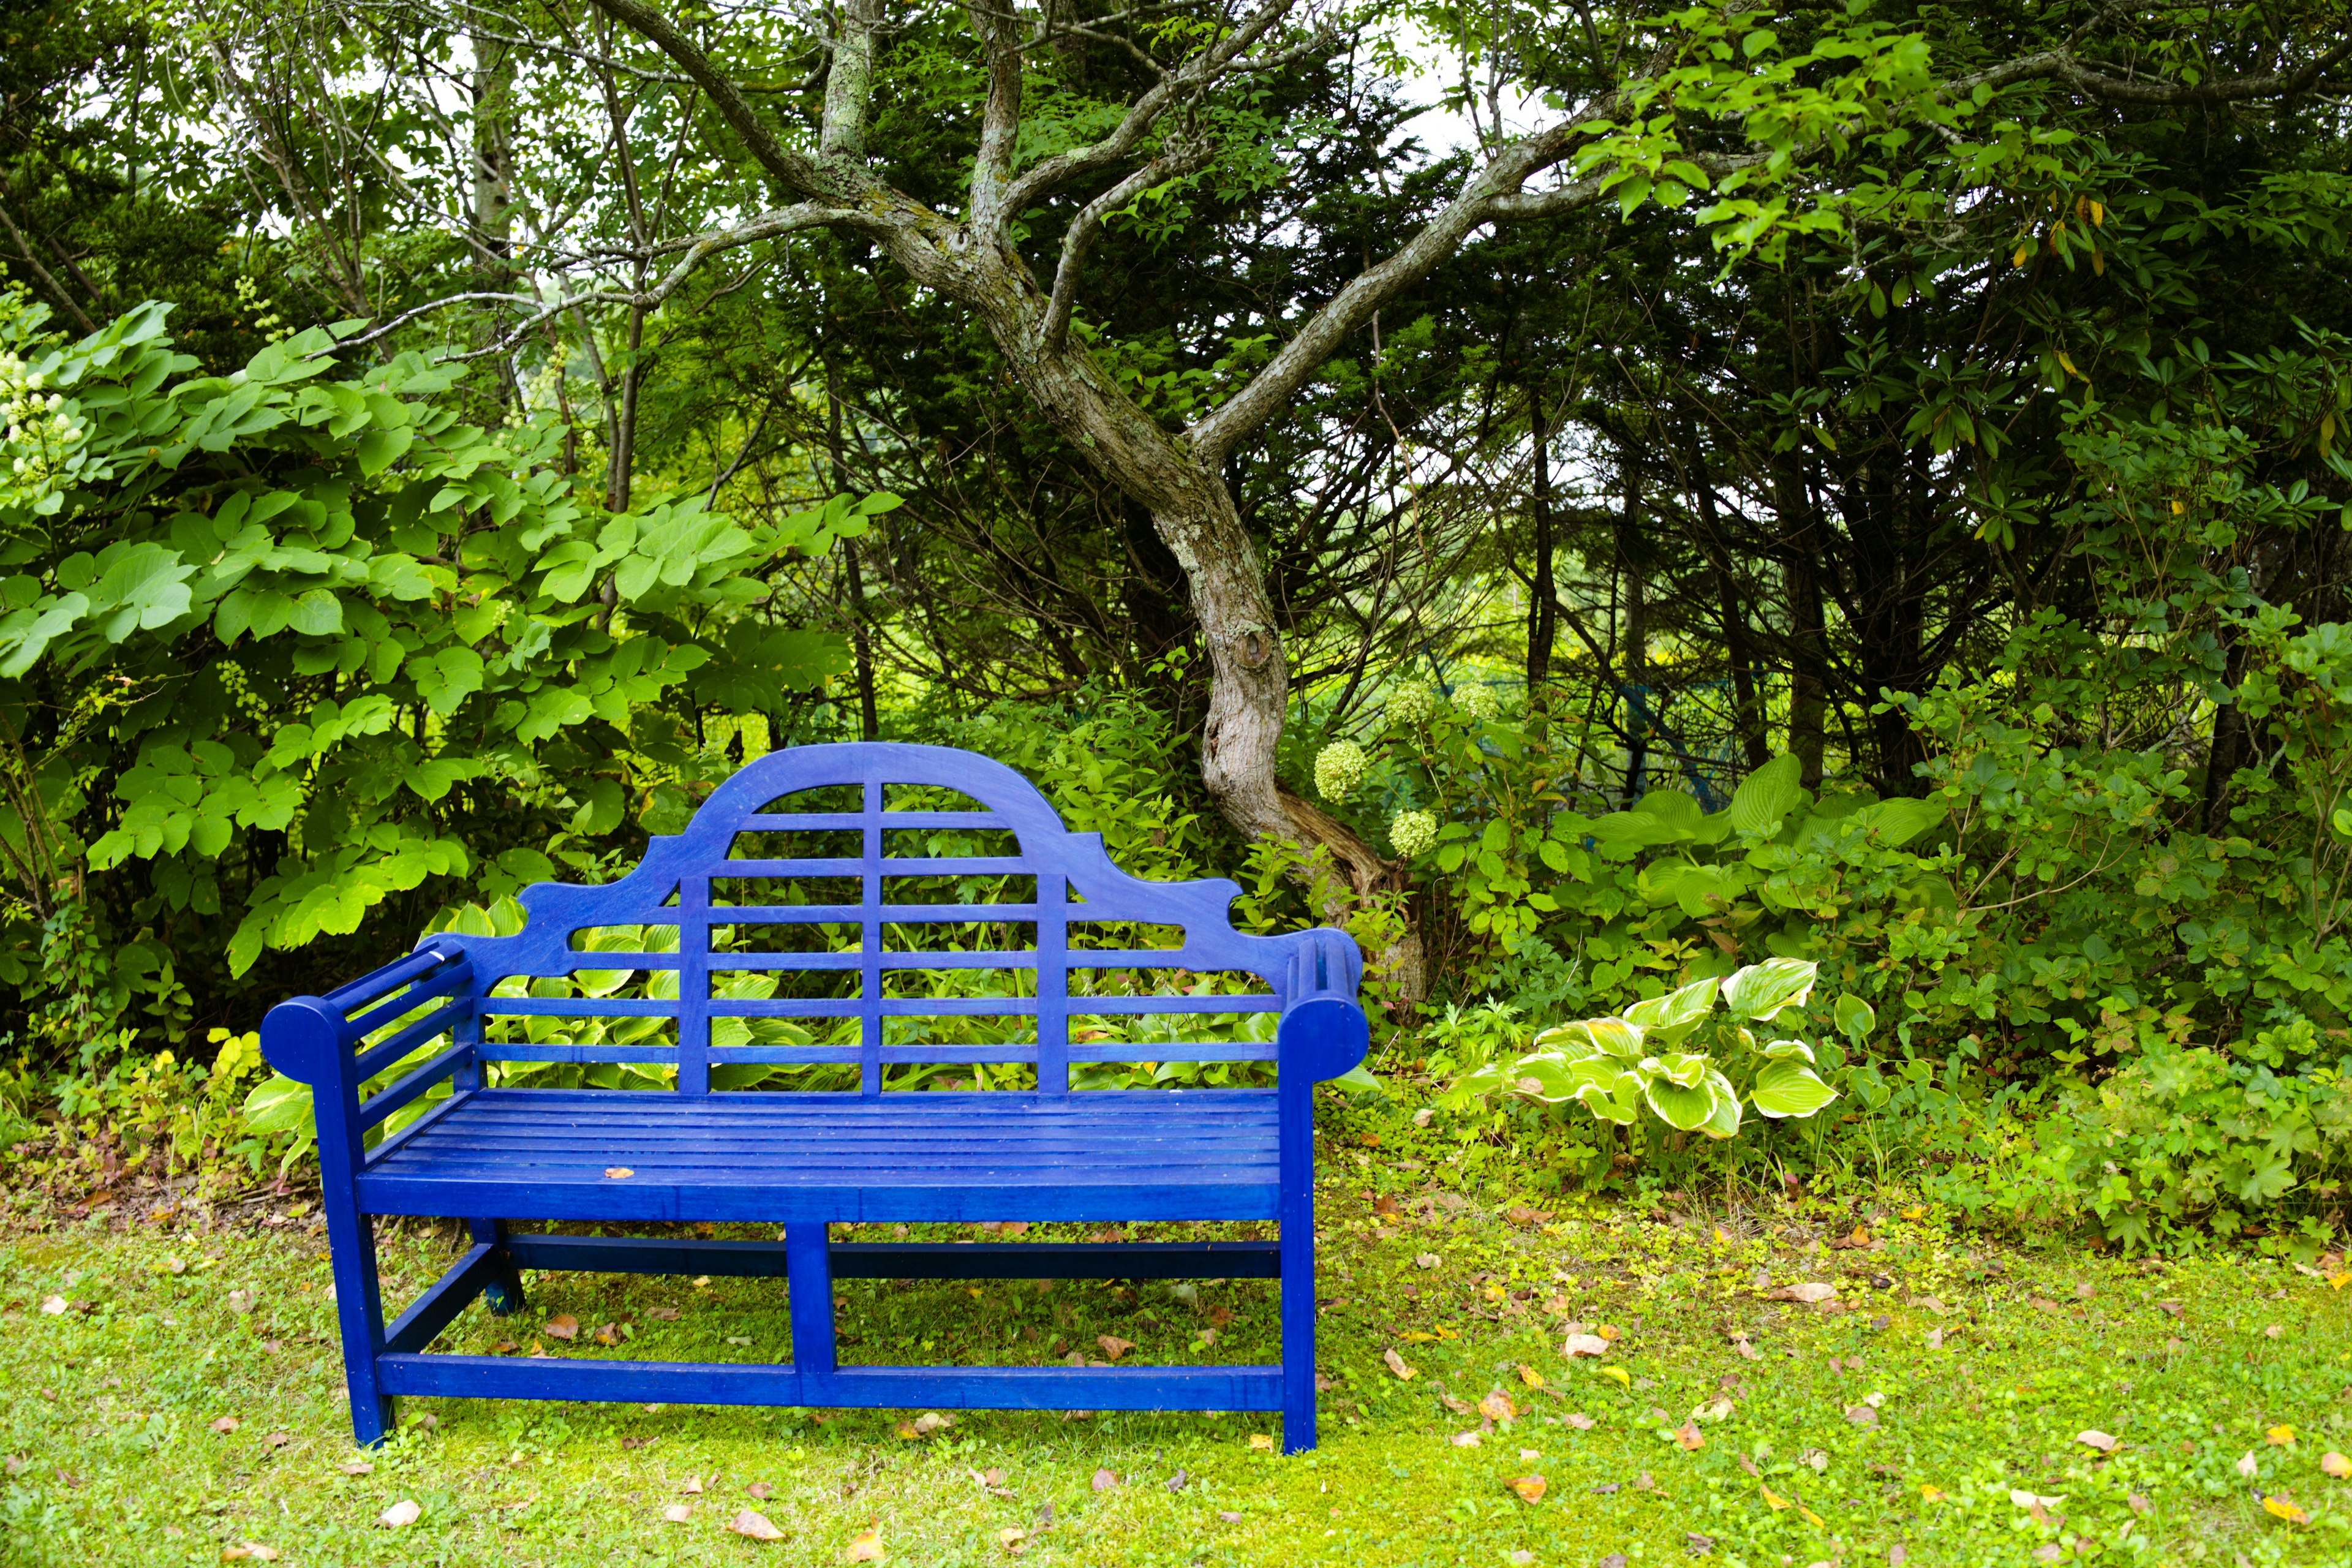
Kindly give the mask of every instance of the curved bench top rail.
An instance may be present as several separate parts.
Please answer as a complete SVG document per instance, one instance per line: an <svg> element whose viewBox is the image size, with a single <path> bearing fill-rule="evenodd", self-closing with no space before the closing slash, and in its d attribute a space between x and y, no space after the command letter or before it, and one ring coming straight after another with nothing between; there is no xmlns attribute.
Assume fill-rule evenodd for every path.
<svg viewBox="0 0 2352 1568"><path fill-rule="evenodd" d="M1252 1040L1172 1042L1107 1039L1101 1025L1144 1014L1279 1013L1298 985L1353 993L1361 960L1341 935L1327 931L1264 938L1233 931L1227 909L1241 889L1225 879L1158 884L1133 877L1112 863L1098 834L1071 834L1033 784L1004 763L955 748L856 742L779 751L755 760L715 789L680 835L654 837L639 867L606 886L534 885L519 895L529 922L510 937L430 938L432 944L463 945L481 1015L489 1017L656 1017L675 1021L676 1039L595 1046L485 1041L482 1060L676 1062L682 1092L707 1092L714 1064L858 1061L863 1093L878 1094L886 1064L978 1061L1034 1063L1041 1090L1065 1091L1071 1060L1271 1060L1273 1045ZM857 1045L713 1044L712 1019L862 1020ZM1034 1039L978 1045L900 1042L885 1020L958 1016L1034 1019ZM1265 988L1245 994L1116 994L1111 970L1245 972ZM634 995L546 997L490 995L502 980L640 971ZM1004 996L893 995L885 975L926 971L1004 971ZM899 853L907 831L1010 831L1020 855L922 857ZM751 998L712 994L733 976L780 972L836 974L843 996ZM935 891L907 879L974 876L1033 879L1017 903L937 903ZM1073 923L1181 927L1183 941L1170 947L1071 947ZM574 946L575 932L630 926L676 928L676 952L593 952ZM835 840L807 858L732 858L740 835L806 832ZM750 883L783 879L827 885L823 895L858 902L734 903ZM904 951L908 932L948 924L982 930L987 951ZM890 808L891 785L954 791L987 809ZM836 926L833 952L763 951L783 927ZM851 787L862 809L787 810L790 795ZM645 976L675 971L676 998L655 996ZM714 950L711 928L732 929L737 944ZM856 859L837 852L853 831L863 847ZM1090 1026L1073 1042L1072 1016Z"/></svg>

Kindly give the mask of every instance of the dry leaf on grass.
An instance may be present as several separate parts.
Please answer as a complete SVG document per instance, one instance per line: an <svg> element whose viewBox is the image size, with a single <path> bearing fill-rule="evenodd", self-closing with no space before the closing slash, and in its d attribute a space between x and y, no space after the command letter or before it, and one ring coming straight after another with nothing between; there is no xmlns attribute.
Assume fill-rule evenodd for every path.
<svg viewBox="0 0 2352 1568"><path fill-rule="evenodd" d="M386 1527L404 1528L415 1522L422 1513L421 1505L412 1500L401 1500L384 1510L378 1517L378 1523Z"/></svg>
<svg viewBox="0 0 2352 1568"><path fill-rule="evenodd" d="M261 1440L265 1447L273 1449L284 1447L292 1441L291 1435L282 1430L267 1434Z"/></svg>
<svg viewBox="0 0 2352 1568"><path fill-rule="evenodd" d="M2242 1477L2251 1479L2258 1473L2259 1463L2254 1453L2250 1449L2235 1464L2234 1468L2237 1473Z"/></svg>
<svg viewBox="0 0 2352 1568"><path fill-rule="evenodd" d="M1865 1404L1848 1407L1843 1412L1844 1417L1849 1423L1864 1428L1875 1428L1879 1421L1878 1410Z"/></svg>
<svg viewBox="0 0 2352 1568"><path fill-rule="evenodd" d="M1091 1476L1090 1488L1097 1492L1106 1492L1118 1488L1119 1480L1116 1473L1108 1468L1100 1468Z"/></svg>
<svg viewBox="0 0 2352 1568"><path fill-rule="evenodd" d="M226 1415L217 1418L209 1424L209 1429L216 1433L225 1434L236 1431L242 1424L238 1417Z"/></svg>
<svg viewBox="0 0 2352 1568"><path fill-rule="evenodd" d="M2303 1524L2310 1522L2310 1516L2285 1495L2274 1495L2263 1498L2263 1507L2265 1511L2289 1523Z"/></svg>
<svg viewBox="0 0 2352 1568"><path fill-rule="evenodd" d="M1832 1299L1836 1295L1836 1286L1825 1283L1801 1283L1768 1291L1764 1299L1814 1304Z"/></svg>
<svg viewBox="0 0 2352 1568"><path fill-rule="evenodd" d="M1247 1445L1251 1449L1258 1451L1272 1451L1276 1446L1274 1438L1268 1434L1251 1434L1247 1440Z"/></svg>
<svg viewBox="0 0 2352 1568"><path fill-rule="evenodd" d="M870 1530L853 1537L845 1554L849 1563L882 1562L886 1559L878 1531Z"/></svg>
<svg viewBox="0 0 2352 1568"><path fill-rule="evenodd" d="M2112 1453L2118 1446L2118 1438L2095 1429L2080 1432L2075 1440L2079 1443L2103 1453Z"/></svg>
<svg viewBox="0 0 2352 1568"><path fill-rule="evenodd" d="M1437 1255L1426 1253L1415 1256L1414 1261L1416 1266L1424 1269L1434 1269L1440 1267L1442 1260Z"/></svg>
<svg viewBox="0 0 2352 1568"><path fill-rule="evenodd" d="M62 1315L69 1310L69 1304L66 1299L61 1296L53 1294L45 1298L40 1304L39 1310L43 1315L57 1316Z"/></svg>
<svg viewBox="0 0 2352 1568"><path fill-rule="evenodd" d="M1943 1348L1945 1331L1940 1328L1929 1331L1926 1335L1924 1342L1926 1348L1930 1351L1938 1351Z"/></svg>
<svg viewBox="0 0 2352 1568"><path fill-rule="evenodd" d="M2264 1435L2266 1443L2272 1446L2285 1447L2294 1444L2296 1435L2292 1426L2281 1424L2267 1428Z"/></svg>
<svg viewBox="0 0 2352 1568"><path fill-rule="evenodd" d="M1005 1527L999 1530L998 1538L1001 1548L1010 1551L1019 1551L1026 1540L1027 1533L1024 1530L1015 1527Z"/></svg>
<svg viewBox="0 0 2352 1568"><path fill-rule="evenodd" d="M781 1541L785 1533L758 1511L747 1509L740 1511L724 1527L730 1531L752 1540L766 1542Z"/></svg>
<svg viewBox="0 0 2352 1568"><path fill-rule="evenodd" d="M2265 1337L2275 1340L2283 1336L2284 1331L2282 1325L2272 1324L2265 1327L2263 1331Z"/></svg>
<svg viewBox="0 0 2352 1568"><path fill-rule="evenodd" d="M606 1346L618 1346L628 1333L625 1325L617 1323L608 1323L599 1327L593 1334L592 1339L594 1343Z"/></svg>
<svg viewBox="0 0 2352 1568"><path fill-rule="evenodd" d="M1392 1347L1382 1352L1383 1363L1399 1380L1410 1380L1417 1375L1416 1369L1410 1366Z"/></svg>
<svg viewBox="0 0 2352 1568"><path fill-rule="evenodd" d="M770 1484L763 1481L754 1481L745 1488L746 1494L755 1500L765 1500L774 1496L774 1488Z"/></svg>
<svg viewBox="0 0 2352 1568"><path fill-rule="evenodd" d="M2352 1478L2352 1460L2340 1452L2331 1450L2322 1457L2320 1466L2323 1472L2332 1478L2340 1479Z"/></svg>
<svg viewBox="0 0 2352 1568"><path fill-rule="evenodd" d="M1107 1334L1097 1336L1097 1342L1109 1360L1115 1363L1135 1348L1135 1342Z"/></svg>
<svg viewBox="0 0 2352 1568"><path fill-rule="evenodd" d="M1507 1487L1523 1501L1531 1504L1540 1501L1549 1488L1545 1478L1539 1475L1529 1475L1506 1480Z"/></svg>
<svg viewBox="0 0 2352 1568"><path fill-rule="evenodd" d="M355 1477L367 1475L373 1472L374 1466L368 1460L354 1458L341 1462L337 1468L343 1474Z"/></svg>
<svg viewBox="0 0 2352 1568"><path fill-rule="evenodd" d="M1468 1402L1441 1390L1437 1396L1442 1405L1454 1415L1466 1417L1475 1414L1476 1407Z"/></svg>
<svg viewBox="0 0 2352 1568"><path fill-rule="evenodd" d="M543 1326L543 1331L548 1336L568 1342L575 1340L579 1331L579 1325L576 1318L569 1313L558 1315L548 1320Z"/></svg>
<svg viewBox="0 0 2352 1568"><path fill-rule="evenodd" d="M1507 1421L1516 1418L1517 1409L1510 1398L1497 1388L1491 1391L1479 1401L1477 1408L1481 1415L1492 1421Z"/></svg>
<svg viewBox="0 0 2352 1568"><path fill-rule="evenodd" d="M2065 1501L2063 1496L2043 1496L2013 1488L2008 1495L2014 1507L2030 1510L2036 1509L2047 1510L2058 1508Z"/></svg>
<svg viewBox="0 0 2352 1568"><path fill-rule="evenodd" d="M1480 1447L1482 1442L1481 1435L1475 1431L1465 1431L1453 1436L1449 1440L1454 1447L1468 1448Z"/></svg>
<svg viewBox="0 0 2352 1568"><path fill-rule="evenodd" d="M248 1560L266 1563L277 1560L279 1554L277 1550L263 1544L250 1541L222 1548L219 1553L219 1561L225 1563Z"/></svg>
<svg viewBox="0 0 2352 1568"><path fill-rule="evenodd" d="M701 1494L705 1489L705 1484L698 1476L689 1474L678 1489L682 1494L696 1495Z"/></svg>
<svg viewBox="0 0 2352 1568"><path fill-rule="evenodd" d="M1578 1430L1591 1430L1596 1424L1593 1418L1580 1412L1568 1414L1564 1418L1567 1424L1571 1427Z"/></svg>
<svg viewBox="0 0 2352 1568"><path fill-rule="evenodd" d="M1777 1494L1766 1484L1759 1481L1759 1494L1768 1506L1775 1512L1784 1510L1790 1506L1789 1501Z"/></svg>
<svg viewBox="0 0 2352 1568"><path fill-rule="evenodd" d="M1231 1524L1239 1522L1244 1518L1241 1512L1230 1510L1219 1510L1217 1517L1222 1522Z"/></svg>
<svg viewBox="0 0 2352 1568"><path fill-rule="evenodd" d="M1747 1336L1743 1334L1732 1336L1731 1343L1736 1352L1743 1358L1753 1361L1760 1359L1760 1353Z"/></svg>
<svg viewBox="0 0 2352 1568"><path fill-rule="evenodd" d="M661 1518L667 1522L683 1524L690 1521L693 1510L691 1504L675 1503L667 1506L662 1510Z"/></svg>
<svg viewBox="0 0 2352 1568"><path fill-rule="evenodd" d="M1565 1358L1597 1357L1606 1354L1610 1342L1597 1335L1586 1333L1569 1334L1562 1343L1561 1353Z"/></svg>
<svg viewBox="0 0 2352 1568"><path fill-rule="evenodd" d="M1542 1373L1526 1363L1519 1363L1515 1371L1522 1383L1528 1387L1540 1389L1546 1386L1546 1381Z"/></svg>

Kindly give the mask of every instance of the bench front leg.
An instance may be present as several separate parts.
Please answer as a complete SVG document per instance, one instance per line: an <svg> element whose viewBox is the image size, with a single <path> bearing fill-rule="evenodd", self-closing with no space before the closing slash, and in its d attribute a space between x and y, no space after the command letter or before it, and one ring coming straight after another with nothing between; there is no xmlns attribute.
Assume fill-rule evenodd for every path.
<svg viewBox="0 0 2352 1568"><path fill-rule="evenodd" d="M1287 1005L1276 1031L1284 1448L1288 1454L1311 1450L1317 1443L1316 1310L1313 1090L1318 1082L1349 1071L1362 1060L1369 1042L1369 1021L1355 999L1361 962L1353 942L1341 932L1319 931L1302 934L1290 966Z"/></svg>

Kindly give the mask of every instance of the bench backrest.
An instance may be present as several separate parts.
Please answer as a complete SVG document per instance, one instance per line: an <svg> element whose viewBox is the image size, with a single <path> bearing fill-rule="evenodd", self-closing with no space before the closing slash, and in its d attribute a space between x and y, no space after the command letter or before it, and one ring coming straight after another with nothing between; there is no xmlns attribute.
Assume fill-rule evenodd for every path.
<svg viewBox="0 0 2352 1568"><path fill-rule="evenodd" d="M1113 866L1098 835L1069 833L1040 792L1010 767L975 753L942 747L868 742L794 748L756 758L711 794L681 835L655 837L636 870L606 886L535 885L519 895L529 923L511 937L438 936L428 943L469 960L479 1060L675 1062L680 1092L708 1092L713 1068L730 1064L856 1062L863 1093L880 1093L887 1065L949 1062L1033 1063L1042 1091L1066 1091L1071 1062L1273 1059L1273 1029L1238 1031L1247 1038L1123 1040L1073 1037L1072 1018L1109 1021L1167 1014L1278 1014L1293 993L1336 990L1352 998L1361 963L1351 942L1330 930L1264 938L1234 931L1226 910L1241 889L1227 879L1148 883ZM481 1021L520 1016L672 1020L675 1037L626 1044L507 1041L480 1035ZM818 1035L858 1019L856 1044L713 1043L714 1019L809 1019ZM943 1044L913 1037L890 1020L976 1016L1034 1022L998 1042ZM1255 978L1241 994L1147 989L1123 975L1162 970L1234 972ZM593 931L619 926L675 930L673 951L589 951ZM1182 930L1172 945L1112 948L1093 945L1106 921ZM994 836L1001 853L946 857L924 852L941 834ZM498 995L501 980L591 977L567 995ZM924 981L956 971L992 973L981 994L923 994ZM771 996L723 995L732 976L772 974L784 984ZM676 973L676 993L638 984L621 995L620 973ZM1010 879L1015 901L969 902L938 889L1004 891ZM986 939L959 950L940 946L940 934L961 927Z"/></svg>

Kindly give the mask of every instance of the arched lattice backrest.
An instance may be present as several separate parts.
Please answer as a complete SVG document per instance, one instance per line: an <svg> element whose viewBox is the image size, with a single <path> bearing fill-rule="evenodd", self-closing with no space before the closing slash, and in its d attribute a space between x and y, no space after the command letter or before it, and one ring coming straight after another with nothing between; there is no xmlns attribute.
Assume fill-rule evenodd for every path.
<svg viewBox="0 0 2352 1568"><path fill-rule="evenodd" d="M1150 1044L1073 1036L1072 1022L1147 1015L1279 1013L1297 963L1355 963L1352 944L1318 945L1313 933L1266 939L1232 931L1226 909L1241 889L1230 880L1148 883L1113 866L1097 834L1071 834L1033 784L1002 763L952 748L872 742L800 747L757 758L710 795L682 835L655 837L636 871L604 887L539 884L520 894L529 923L512 937L463 937L482 1017L650 1018L674 1021L675 1040L622 1045L484 1041L486 1061L675 1061L681 1092L708 1092L714 1066L856 1062L862 1092L879 1093L889 1065L950 1062L1029 1062L1044 1092L1066 1091L1072 1061L1271 1059L1272 1030L1260 1038L1187 1040L1166 1029ZM625 972L677 974L676 994L497 995L509 977L616 976ZM856 1018L856 1040L809 1044L714 1043L712 1021L732 1018L803 1020L837 1034ZM1094 985L1096 974L1167 970L1246 973L1261 984L1241 994ZM899 1020L977 1017L1034 1021L1013 1037L974 1044L890 1037ZM579 933L632 926L676 930L675 951L583 951ZM1004 977L991 994L911 994L896 981L976 970ZM1085 932L1129 923L1181 931L1181 942L1157 947L1091 946ZM756 973L793 979L795 994L730 995L730 977ZM936 855L925 847L969 835L1011 853ZM987 902L938 899L940 887L979 884L999 895ZM977 945L943 945L929 934L951 928L979 933ZM1028 941L992 940L987 933L1022 931Z"/></svg>

